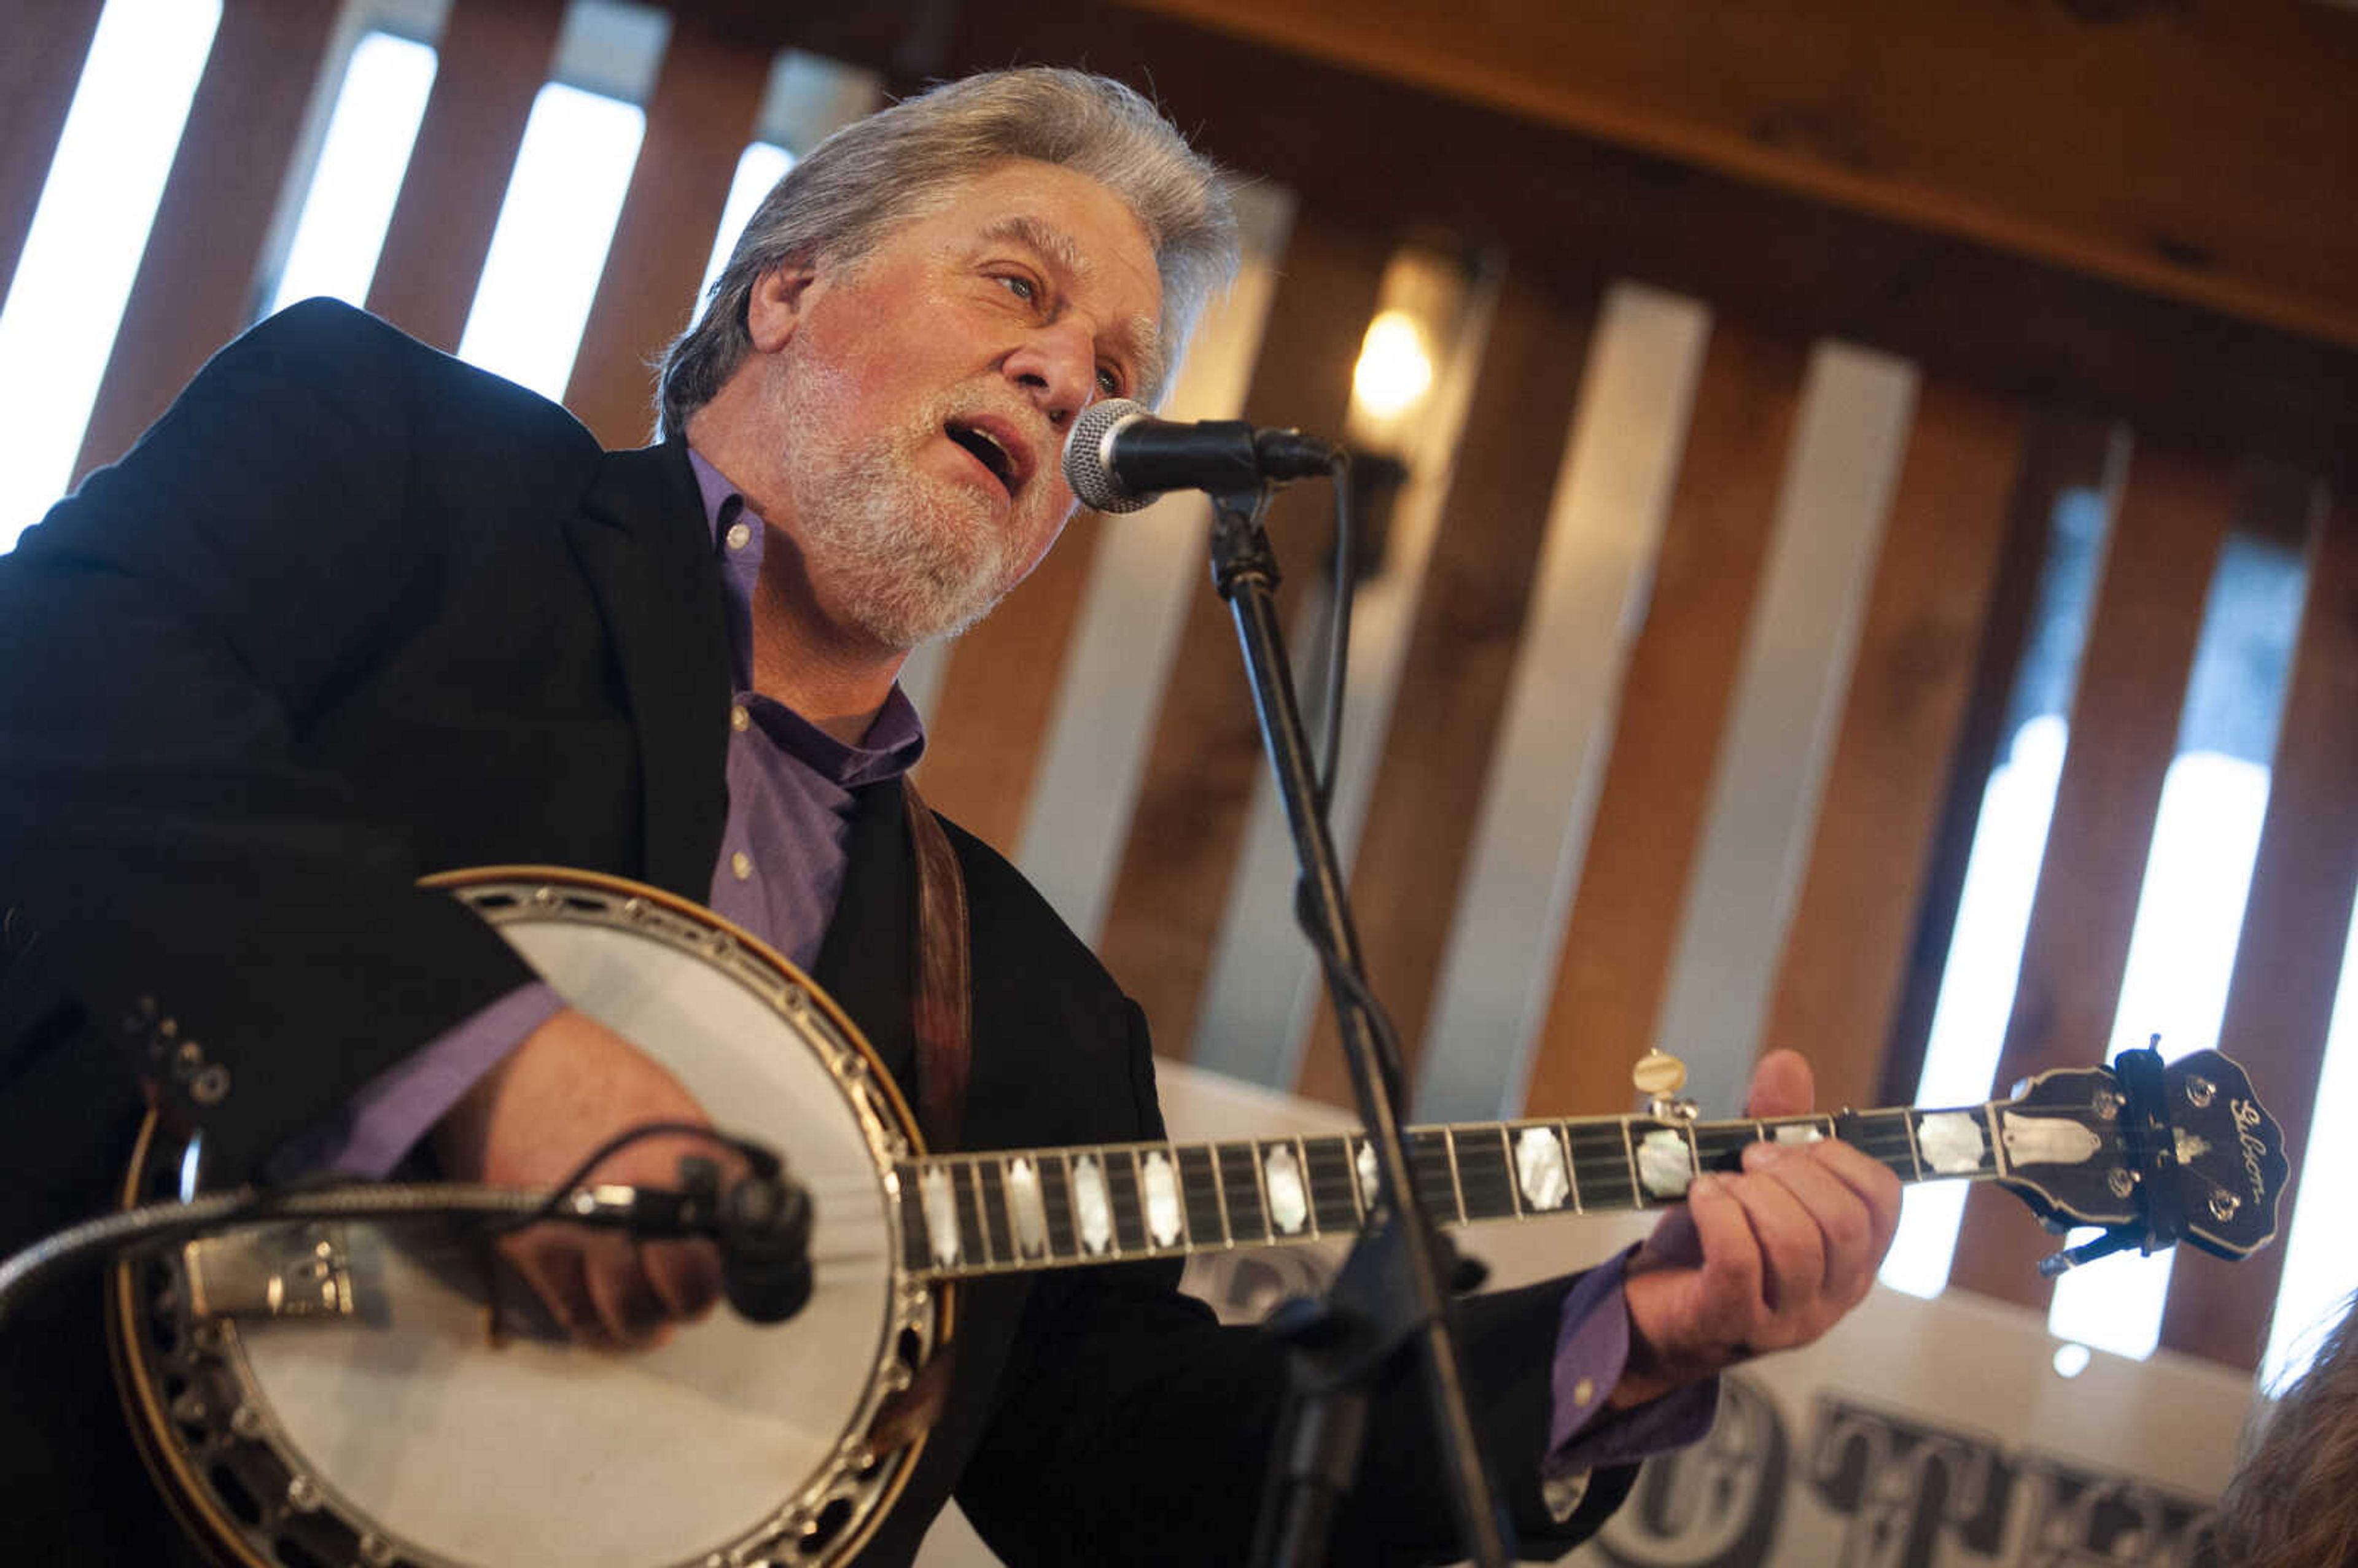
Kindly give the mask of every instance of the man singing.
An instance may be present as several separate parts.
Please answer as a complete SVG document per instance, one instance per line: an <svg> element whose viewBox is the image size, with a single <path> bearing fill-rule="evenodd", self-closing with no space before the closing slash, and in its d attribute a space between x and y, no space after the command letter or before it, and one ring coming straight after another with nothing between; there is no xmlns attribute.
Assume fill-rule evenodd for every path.
<svg viewBox="0 0 2358 1568"><path fill-rule="evenodd" d="M728 1121L631 1042L562 1003L491 929L420 876L484 863L568 865L636 879L713 907L800 965L845 1006L918 1104L916 865L902 783L924 737L894 679L913 646L972 624L1033 568L1076 509L1057 460L1072 418L1097 397L1155 399L1206 297L1234 269L1234 228L1218 174L1141 97L1109 80L1035 69L957 81L848 128L813 151L772 191L661 378L662 442L608 454L560 408L325 300L295 307L222 350L127 458L93 476L0 563L0 906L11 907L0 986L0 1140L7 1250L106 1207L145 1109L197 1133L209 1184L424 1164L450 1178L545 1187L614 1133L649 1120ZM950 1383L913 1479L859 1562L903 1563L951 1492L1010 1564L1242 1562L1284 1379L1279 1352L1176 1293L1174 1265L992 1279L968 1292ZM1758 1147L1746 1173L1699 1182L1687 1212L1630 1261L1465 1305L1472 1400L1526 1551L1553 1557L1590 1533L1628 1489L1632 1461L1701 1435L1721 1368L1815 1338L1866 1294L1898 1217L1897 1180L1854 1149ZM1152 1060L1141 1014L1018 872L951 827L969 916L971 1043L961 1142L975 1149L1160 1138ZM22 1562L165 1561L188 1550L138 1466L108 1386L95 1291L79 1285L0 1329L11 1550ZM616 1355L681 1331L712 1308L721 1271L711 1249L546 1226L507 1243L514 1263L576 1340ZM1412 1376L1382 1399L1335 1562L1444 1562L1454 1555L1447 1503ZM648 1140L611 1158L599 1180L667 1184L693 1141ZM1781 1053L1755 1079L1756 1114L1807 1109L1808 1068Z"/></svg>

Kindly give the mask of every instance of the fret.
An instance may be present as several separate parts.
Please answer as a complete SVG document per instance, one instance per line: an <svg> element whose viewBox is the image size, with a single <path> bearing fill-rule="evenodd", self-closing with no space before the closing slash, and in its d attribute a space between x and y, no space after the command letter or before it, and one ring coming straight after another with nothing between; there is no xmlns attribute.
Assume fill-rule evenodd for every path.
<svg viewBox="0 0 2358 1568"><path fill-rule="evenodd" d="M1357 1187L1348 1140L1340 1136L1303 1139L1302 1149L1314 1222L1319 1230L1353 1234L1361 1225L1361 1211L1357 1197Z"/></svg>
<svg viewBox="0 0 2358 1568"><path fill-rule="evenodd" d="M1218 1172L1210 1145L1191 1145L1175 1150L1190 1242L1195 1246L1227 1245L1230 1239Z"/></svg>
<svg viewBox="0 0 2358 1568"><path fill-rule="evenodd" d="M1444 1148L1449 1166L1453 1202L1458 1221L1462 1224L1468 1220L1455 1130L1445 1127L1441 1130Z"/></svg>
<svg viewBox="0 0 2358 1568"><path fill-rule="evenodd" d="M1979 1108L1986 1124L1988 1151L1996 1174L2004 1177L2010 1174L1998 1123L1998 1108L1994 1104L1985 1104Z"/></svg>
<svg viewBox="0 0 2358 1568"><path fill-rule="evenodd" d="M1623 1119L1563 1123L1575 1189L1585 1212L1627 1210L1642 1207L1636 1184L1636 1160L1628 1125Z"/></svg>
<svg viewBox="0 0 2358 1568"><path fill-rule="evenodd" d="M1423 1212L1444 1223L1465 1217L1458 1208L1454 1167L1450 1156L1446 1129L1410 1129L1407 1135L1412 1179L1418 1202Z"/></svg>
<svg viewBox="0 0 2358 1568"><path fill-rule="evenodd" d="M1040 1162L1041 1186L1051 1257L1065 1260L1076 1259L1083 1255L1072 1208L1071 1151L1059 1151L1044 1154Z"/></svg>
<svg viewBox="0 0 2358 1568"><path fill-rule="evenodd" d="M998 1262L1013 1262L1019 1258L1011 1226L1002 1162L997 1159L978 1159L974 1164L991 1260Z"/></svg>
<svg viewBox="0 0 2358 1568"><path fill-rule="evenodd" d="M1511 1169L1507 1158L1502 1130L1469 1128L1453 1140L1461 1206L1468 1222L1513 1217L1520 1212Z"/></svg>
<svg viewBox="0 0 2358 1568"><path fill-rule="evenodd" d="M956 1198L956 1210L960 1245L960 1261L968 1264L989 1264L994 1260L989 1249L987 1233L982 1216L980 1187L971 1160L945 1161Z"/></svg>
<svg viewBox="0 0 2358 1568"><path fill-rule="evenodd" d="M894 1185L901 1223L903 1269L914 1271L925 1270L931 1262L931 1237L925 1219L917 1166L903 1162L893 1166Z"/></svg>
<svg viewBox="0 0 2358 1568"><path fill-rule="evenodd" d="M1498 1129L1499 1146L1499 1156L1506 1173L1509 1196L1513 1207L1514 1217L1524 1217L1526 1214L1520 1183L1517 1177L1512 1141L1509 1128L1501 1123Z"/></svg>
<svg viewBox="0 0 2358 1568"><path fill-rule="evenodd" d="M1273 1239L1263 1198L1257 1150L1252 1144L1225 1143L1215 1146L1216 1168L1222 1182L1231 1238L1236 1243L1253 1245Z"/></svg>
<svg viewBox="0 0 2358 1568"><path fill-rule="evenodd" d="M1144 1226L1136 1149L1116 1150L1106 1152L1105 1166L1111 1200L1117 1250L1125 1254L1139 1254L1151 1250Z"/></svg>
<svg viewBox="0 0 2358 1568"><path fill-rule="evenodd" d="M1834 1136L1860 1150L1904 1180L1909 1175L1909 1158L1908 1152L1894 1145L1889 1137L1889 1115L1882 1111L1864 1112L1845 1110L1834 1119Z"/></svg>
<svg viewBox="0 0 2358 1568"><path fill-rule="evenodd" d="M1916 1129L1917 1113L1911 1109L1902 1109L1898 1113L1908 1139L1914 1179L1920 1182L1925 1177L1923 1162Z"/></svg>
<svg viewBox="0 0 2358 1568"><path fill-rule="evenodd" d="M1750 1121L1704 1124L1691 1129L1691 1136L1695 1144L1697 1170L1733 1174L1742 1169L1742 1152L1755 1142L1772 1141L1775 1136L1766 1121Z"/></svg>

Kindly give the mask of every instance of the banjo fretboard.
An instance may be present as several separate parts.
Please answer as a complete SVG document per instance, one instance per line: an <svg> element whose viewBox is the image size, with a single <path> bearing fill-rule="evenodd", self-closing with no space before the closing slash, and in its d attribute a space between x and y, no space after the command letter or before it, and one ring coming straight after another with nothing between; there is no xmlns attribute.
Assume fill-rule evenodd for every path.
<svg viewBox="0 0 2358 1568"><path fill-rule="evenodd" d="M1121 1144L933 1156L896 1164L892 1189L900 1206L906 1268L920 1276L946 1279L1355 1236L1379 1205L1376 1163L1366 1139L1357 1133L1206 1142ZM1664 1207L1680 1202L1698 1173L1736 1171L1744 1146L1758 1141L1805 1142L1839 1136L1909 1181L2006 1175L1995 1104L1947 1110L1893 1109L1769 1119L1692 1122L1634 1117L1464 1124L1411 1130L1411 1173L1426 1210L1445 1225Z"/></svg>

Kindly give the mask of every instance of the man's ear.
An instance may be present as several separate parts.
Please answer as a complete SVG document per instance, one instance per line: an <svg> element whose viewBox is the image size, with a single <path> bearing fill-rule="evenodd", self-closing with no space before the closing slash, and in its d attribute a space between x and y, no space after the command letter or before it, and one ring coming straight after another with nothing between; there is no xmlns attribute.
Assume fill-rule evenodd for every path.
<svg viewBox="0 0 2358 1568"><path fill-rule="evenodd" d="M789 342L805 308L807 292L818 276L817 268L807 263L787 263L772 269L758 277L750 294L746 310L746 325L751 341L757 352L775 352Z"/></svg>

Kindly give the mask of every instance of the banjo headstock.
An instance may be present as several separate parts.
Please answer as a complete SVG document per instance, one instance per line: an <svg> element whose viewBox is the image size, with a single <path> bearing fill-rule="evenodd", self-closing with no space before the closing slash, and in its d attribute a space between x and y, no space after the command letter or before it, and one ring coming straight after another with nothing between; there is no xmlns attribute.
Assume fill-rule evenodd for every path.
<svg viewBox="0 0 2358 1568"><path fill-rule="evenodd" d="M2002 1179L2053 1227L2092 1226L2104 1228L2105 1237L2052 1258L2040 1270L2050 1276L2094 1257L2134 1245L2149 1253L2183 1239L2228 1260L2240 1260L2275 1238L2277 1203L2288 1173L2280 1127L2260 1104L2242 1066L2214 1051L2200 1051L2166 1064L2157 1049L2124 1051L2110 1067L2050 1071L2018 1087L2015 1097L1996 1106L2013 1144L2017 1129L2037 1129L2043 1141L2059 1148L2067 1123L2087 1154L2075 1160L2017 1159Z"/></svg>

